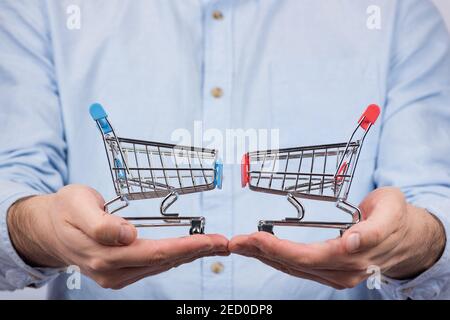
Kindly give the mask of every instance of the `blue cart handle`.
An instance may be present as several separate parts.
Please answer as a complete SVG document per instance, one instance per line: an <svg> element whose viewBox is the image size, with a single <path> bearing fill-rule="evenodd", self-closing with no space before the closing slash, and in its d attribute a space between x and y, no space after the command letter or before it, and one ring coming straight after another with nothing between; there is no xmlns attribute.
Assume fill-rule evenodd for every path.
<svg viewBox="0 0 450 320"><path fill-rule="evenodd" d="M95 103L90 106L90 114L94 121L96 121L99 125L102 131L105 135L112 132L112 128L107 119L107 114L101 104L97 103Z"/></svg>

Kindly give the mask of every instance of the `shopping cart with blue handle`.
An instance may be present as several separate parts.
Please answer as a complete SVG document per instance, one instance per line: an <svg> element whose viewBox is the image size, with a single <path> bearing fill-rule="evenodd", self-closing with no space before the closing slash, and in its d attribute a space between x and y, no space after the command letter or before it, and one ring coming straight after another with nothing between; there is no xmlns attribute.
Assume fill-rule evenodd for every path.
<svg viewBox="0 0 450 320"><path fill-rule="evenodd" d="M380 113L380 108L376 105L370 105L360 118L348 142L333 144L251 152L244 155L241 163L242 187L248 186L254 191L287 196L287 200L294 206L297 212L297 217L288 217L282 220L260 220L257 230L272 233L274 226L286 226L332 228L340 229L341 234L353 225L361 220L361 209L347 201L348 196L361 150L367 134L377 119ZM303 221L305 210L298 198L334 202L338 208L351 215L352 222Z"/></svg>
<svg viewBox="0 0 450 320"><path fill-rule="evenodd" d="M96 103L90 107L90 114L101 133L113 183L117 197L105 203L104 208L106 212L114 213L128 206L130 201L157 198L163 198L160 207L160 217L126 217L137 227L151 227L184 226L190 227L190 234L204 233L205 227L205 217L181 216L177 213L167 213L169 208L181 195L212 190L216 188L221 189L223 166L218 157L217 150L123 138L117 136L111 124L105 111L101 105ZM113 209L112 207L116 203L121 203Z"/></svg>

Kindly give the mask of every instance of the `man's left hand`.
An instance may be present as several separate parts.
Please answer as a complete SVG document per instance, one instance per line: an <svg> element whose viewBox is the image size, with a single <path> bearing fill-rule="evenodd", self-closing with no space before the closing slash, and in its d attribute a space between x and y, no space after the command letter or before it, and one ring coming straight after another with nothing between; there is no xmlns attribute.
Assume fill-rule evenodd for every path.
<svg viewBox="0 0 450 320"><path fill-rule="evenodd" d="M279 239L273 235L263 232L259 232L249 235L242 235L234 237L229 244L230 251L242 255L256 258L266 264L291 275L319 282L338 289L352 288L369 277L368 266L378 266L385 276L398 279L408 279L416 276L433 266L440 257L445 247L446 238L443 226L437 218L423 209L415 207L407 203L402 192L395 188L380 188L370 193L360 205L363 217L362 221L348 229L341 237L320 243L304 244Z"/></svg>

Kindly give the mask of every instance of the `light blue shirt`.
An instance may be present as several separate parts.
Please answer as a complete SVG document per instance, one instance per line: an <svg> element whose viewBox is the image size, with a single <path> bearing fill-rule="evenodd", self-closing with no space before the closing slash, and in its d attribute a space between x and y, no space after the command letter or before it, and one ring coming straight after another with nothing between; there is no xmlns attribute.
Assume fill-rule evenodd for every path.
<svg viewBox="0 0 450 320"><path fill-rule="evenodd" d="M399 186L412 204L425 208L441 220L448 234L450 223L450 40L441 17L428 0L347 0L323 1L275 0L216 1L200 0L47 0L0 0L0 289L11 290L31 285L39 286L51 279L49 298L221 299L283 299L450 298L450 248L448 244L442 257L433 267L416 278L405 281L385 280L379 290L369 290L365 282L352 289L340 291L303 279L291 277L254 260L236 255L205 258L138 282L119 291L103 289L90 279L82 277L81 289L69 290L66 284L68 274L49 269L35 269L26 265L14 250L8 235L6 213L11 204L25 196L55 192L65 184L80 183L94 187L108 200L114 195L100 134L87 113L90 103L101 102L107 109L119 136L172 143L178 129L186 129L194 135L195 123L202 123L204 133L215 129L225 137L227 129L279 129L279 146L284 147L345 142L355 125L360 114L370 102L382 105L382 117L370 133L363 148L348 201L359 203L374 187ZM181 213L205 216L207 232L230 236L255 232L258 220L296 215L284 197L253 192L240 187L240 166L238 161L224 161L224 189L181 197L176 207ZM277 228L278 236L301 242L321 241L338 235L335 230ZM346 220L347 216L329 203L305 200L306 218L313 220ZM158 215L159 200L134 201L125 214ZM154 228L140 232L141 237L158 238L186 235L186 229ZM80 29L68 28L68 5L78 5L81 11ZM380 10L380 26L370 24L373 4ZM223 272L215 274L210 267L217 262L224 264ZM212 97L211 89L219 86L224 94L219 98ZM222 20L212 17L216 9L223 14ZM221 150L223 158L230 159L229 150Z"/></svg>

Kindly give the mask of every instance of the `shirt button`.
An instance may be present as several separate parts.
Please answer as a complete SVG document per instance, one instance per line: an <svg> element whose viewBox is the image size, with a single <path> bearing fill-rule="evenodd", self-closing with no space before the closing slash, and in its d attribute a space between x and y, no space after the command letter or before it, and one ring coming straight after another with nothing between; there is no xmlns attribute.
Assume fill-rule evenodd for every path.
<svg viewBox="0 0 450 320"><path fill-rule="evenodd" d="M223 95L223 91L220 87L216 87L211 90L211 95L215 98L221 98Z"/></svg>
<svg viewBox="0 0 450 320"><path fill-rule="evenodd" d="M212 17L216 20L221 20L223 19L223 15L221 11L216 10L216 11L213 12Z"/></svg>
<svg viewBox="0 0 450 320"><path fill-rule="evenodd" d="M219 274L223 272L224 270L224 265L220 262L216 262L211 265L211 271L216 274Z"/></svg>

